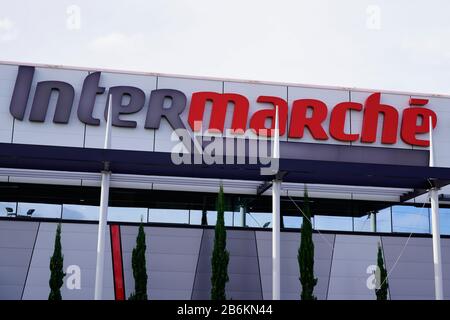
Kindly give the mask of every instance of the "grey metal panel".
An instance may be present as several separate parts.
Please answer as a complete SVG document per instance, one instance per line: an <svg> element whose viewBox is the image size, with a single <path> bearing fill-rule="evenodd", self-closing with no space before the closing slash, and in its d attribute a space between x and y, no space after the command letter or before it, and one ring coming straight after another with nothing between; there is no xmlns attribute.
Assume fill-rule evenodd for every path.
<svg viewBox="0 0 450 320"><path fill-rule="evenodd" d="M29 266L32 248L10 248L0 247L0 266L5 266L12 267L10 266L19 267L26 265ZM3 242L0 242L0 246L1 244Z"/></svg>
<svg viewBox="0 0 450 320"><path fill-rule="evenodd" d="M262 299L262 294L260 278L255 235L253 231L235 230L227 230L227 249L230 255L228 270L229 281L226 285L226 294L228 299ZM211 260L214 238L214 230L210 229L204 231L200 252L192 299L210 299L211 281Z"/></svg>
<svg viewBox="0 0 450 320"><path fill-rule="evenodd" d="M389 286L392 299L434 299L434 288L432 246L432 242L431 238L420 238L394 237L387 236L382 238L387 269L389 273Z"/></svg>
<svg viewBox="0 0 450 320"><path fill-rule="evenodd" d="M294 232L281 232L281 299L300 299L301 287L299 279L299 269L297 257L298 251L300 244L300 233ZM318 281L316 286L314 292L318 299L326 299L328 284L330 273L330 267L333 248L334 235L330 234L313 234L313 239L315 246L315 258L314 271ZM257 240L259 261L261 273L261 280L264 299L272 299L272 262L271 257L272 247L271 232L257 231L256 236Z"/></svg>
<svg viewBox="0 0 450 320"><path fill-rule="evenodd" d="M36 230L32 231L24 230L18 231L20 230L11 230L3 229L0 233L0 242L4 247L11 248L29 248L29 244L34 242ZM36 228L37 230L37 224L35 224Z"/></svg>
<svg viewBox="0 0 450 320"><path fill-rule="evenodd" d="M428 164L428 152L423 150L401 149L380 147L374 148L352 145L352 146L317 143L305 143L299 142L295 143L287 142L280 142L280 153L282 158L293 159L301 159L318 160L335 161L382 164L391 164L406 165L423 166Z"/></svg>
<svg viewBox="0 0 450 320"><path fill-rule="evenodd" d="M65 282L61 289L62 297L67 300L76 299L94 299L95 271L98 225L94 224L71 224L63 223L61 235L62 252L64 256L64 269L67 270L68 265L76 265L80 267L81 273L81 288L69 290ZM53 253L55 235L57 223L41 223L26 284L23 299L48 299L49 289L48 283L50 275L49 264L50 258ZM107 232L105 248L105 263L104 278L103 299L114 299L111 248L109 232Z"/></svg>
<svg viewBox="0 0 450 320"><path fill-rule="evenodd" d="M281 258L281 275L285 274L296 275L299 273L299 268L297 256L289 258ZM314 273L318 276L323 276L328 277L330 272L330 258L326 259L315 258ZM272 262L271 257L260 257L260 268L261 274L272 274ZM315 250L322 249L315 247Z"/></svg>
<svg viewBox="0 0 450 320"><path fill-rule="evenodd" d="M194 281L195 273L202 233L202 229L178 228L150 227L145 227L147 249L146 254L146 258L148 278L148 293L149 299L190 299ZM128 297L134 290L134 280L132 272L131 259L132 251L136 244L136 238L139 227L133 226L121 226L121 233L125 284L126 296Z"/></svg>
<svg viewBox="0 0 450 320"><path fill-rule="evenodd" d="M6 230L27 231L36 231L37 229L38 222L34 222L30 221L31 222L25 221L15 221L12 220L8 221L0 221L0 229L2 232Z"/></svg>
<svg viewBox="0 0 450 320"><path fill-rule="evenodd" d="M151 256L149 257L152 259L146 259L148 270L158 271L177 272L195 272L197 260L198 259L197 255L189 254L170 254L152 253L150 252ZM132 251L127 251L122 253L123 261L131 261L132 255Z"/></svg>
<svg viewBox="0 0 450 320"><path fill-rule="evenodd" d="M0 285L0 300L16 300L20 299L22 293L23 287L23 285Z"/></svg>
<svg viewBox="0 0 450 320"><path fill-rule="evenodd" d="M361 299L368 300L376 298L375 291L367 286L367 280L372 273L367 274L367 268L372 265L376 265L377 261L377 255L378 245L381 241L379 236L338 235L336 235L328 295L328 299Z"/></svg>
<svg viewBox="0 0 450 320"><path fill-rule="evenodd" d="M22 292L24 287L32 252L39 224L35 222L9 221L0 221L0 299L17 300L21 299Z"/></svg>

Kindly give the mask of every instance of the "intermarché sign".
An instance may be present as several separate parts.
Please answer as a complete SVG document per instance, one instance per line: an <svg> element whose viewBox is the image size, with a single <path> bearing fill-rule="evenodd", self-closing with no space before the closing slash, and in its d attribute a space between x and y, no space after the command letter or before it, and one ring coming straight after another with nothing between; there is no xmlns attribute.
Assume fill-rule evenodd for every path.
<svg viewBox="0 0 450 320"><path fill-rule="evenodd" d="M315 99L299 99L292 102L289 128L287 132L289 106L286 100L275 96L259 96L256 102L268 107L249 114L249 100L243 95L234 93L194 92L191 97L187 122L193 131L200 131L198 123L203 121L206 106L210 103L212 108L210 120L207 127L209 131L220 132L229 129L237 135L243 134L248 128L257 135L271 136L273 132L275 108L279 109L280 136L286 135L290 138L302 139L306 128L315 140L325 141L331 138L342 142L358 141L369 144L377 142L377 130L381 130L381 143L388 145L396 144L399 136L407 144L417 146L429 146L429 140L419 139L416 135L429 132L429 120L431 116L433 129L437 125L436 113L426 107L428 99L410 99L410 107L403 109L401 116L394 106L381 103L381 94L377 92L373 93L362 103L344 101L333 106L327 106L323 101ZM65 124L69 122L74 100L75 88L66 81L38 81L32 102L29 121L36 122L45 122L52 92L56 91L58 96L52 122ZM187 97L182 91L170 89L151 90L145 123L145 129L158 129L162 118L166 119L173 129L186 129L180 115L187 106ZM145 93L139 88L125 85L109 87L108 92L112 98L112 125L119 127L136 128L136 121L122 119L121 116L138 112L145 107ZM92 116L97 96L105 94L106 88L99 86L101 72L90 73L84 80L77 111L77 118L84 124L95 126L100 125L100 120ZM10 106L10 113L17 120L24 120L35 70L33 66L19 66ZM350 110L364 114L361 129L358 133L345 133L346 119ZM225 128L225 119L229 104L233 105L231 128ZM378 129L378 117L383 114L383 125ZM324 120L330 118L329 127L324 127ZM106 120L108 100L105 106L104 116ZM165 106L165 99L170 99L170 106ZM266 128L267 119L272 127ZM125 104L123 97L129 97Z"/></svg>

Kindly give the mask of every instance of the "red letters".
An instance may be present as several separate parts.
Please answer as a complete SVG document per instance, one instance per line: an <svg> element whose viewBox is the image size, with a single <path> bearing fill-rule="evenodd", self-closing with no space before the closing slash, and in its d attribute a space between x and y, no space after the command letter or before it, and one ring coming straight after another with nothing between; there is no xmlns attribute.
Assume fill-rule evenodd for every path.
<svg viewBox="0 0 450 320"><path fill-rule="evenodd" d="M217 130L223 133L228 103L233 103L234 105L233 118L231 128L236 132L243 132L246 130L249 105L247 98L238 94L227 93L223 94L212 92L195 92L192 96L188 120L192 130L199 132L200 128L195 128L195 122L202 122L206 103L208 101L212 102L212 107L211 116L209 124L209 130Z"/></svg>
<svg viewBox="0 0 450 320"><path fill-rule="evenodd" d="M376 136L378 124L378 117L381 112L383 115L382 137L381 142L385 144L395 144L397 140L398 122L399 115L397 110L393 107L388 105L380 104L380 93L374 93L367 98L364 109L363 123L361 137L361 142L372 143L376 141Z"/></svg>
<svg viewBox="0 0 450 320"><path fill-rule="evenodd" d="M430 109L415 107L404 109L402 122L401 137L404 142L413 145L426 147L429 146L429 140L416 139L416 134L422 133L426 133L430 131L429 120L430 116L432 119L432 127L435 128L437 123L437 115ZM421 120L421 124L417 126L417 121L419 119Z"/></svg>
<svg viewBox="0 0 450 320"><path fill-rule="evenodd" d="M260 96L257 100L258 103L269 103L273 105L273 109L265 109L256 111L253 115L250 121L250 128L258 135L268 136L272 136L273 131L275 124L275 106L279 107L278 108L279 120L279 126L280 136L283 136L285 134L286 128L288 109L287 102L281 98L269 96ZM271 125L270 129L265 127L266 119L271 119Z"/></svg>
<svg viewBox="0 0 450 320"><path fill-rule="evenodd" d="M330 113L330 124L328 130L330 136L336 140L345 142L360 141L364 143L374 143L377 139L377 135L379 116L382 115L381 144L395 144L397 140L399 121L399 112L392 106L380 103L381 93L373 93L366 100L364 106L360 103L352 102L343 102L336 104ZM231 129L236 133L243 133L247 128L249 105L247 98L241 95L232 93L196 92L192 96L188 120L189 124L194 131L200 131L200 127L195 128L195 123L203 121L204 113L207 102L212 102L211 116L208 129L224 132L226 113L230 103L234 105L232 118ZM288 134L288 138L302 138L306 127L315 140L328 140L328 134L323 126L328 114L327 106L324 102L314 99L298 99L293 102ZM437 116L432 110L422 107L428 103L427 99L411 99L409 103L413 107L404 109L402 119L400 132L401 138L407 144L419 146L429 146L429 140L418 139L416 135L429 132L429 120L431 116L433 128L437 125ZM249 126L257 135L272 136L274 126L275 108L278 107L280 136L285 135L288 118L288 105L285 99L272 96L259 96L256 102L272 104L272 108L258 110L251 116ZM355 132L350 133L345 131L346 119L350 110L363 111L363 117L361 133ZM270 128L265 126L270 120ZM310 117L306 114L311 110Z"/></svg>
<svg viewBox="0 0 450 320"><path fill-rule="evenodd" d="M331 114L330 125L330 135L337 140L342 141L355 141L359 139L359 134L349 134L344 132L347 111L351 110L362 111L362 104L353 102L344 102L336 105Z"/></svg>
<svg viewBox="0 0 450 320"><path fill-rule="evenodd" d="M319 140L327 140L328 136L322 126L323 121L327 118L327 108L326 104L319 100L311 99L300 99L293 102L291 118L290 122L289 135L287 135L291 138L302 138L304 134L305 127L307 127L314 139ZM309 107L312 111L312 114L310 118L307 118L307 112Z"/></svg>

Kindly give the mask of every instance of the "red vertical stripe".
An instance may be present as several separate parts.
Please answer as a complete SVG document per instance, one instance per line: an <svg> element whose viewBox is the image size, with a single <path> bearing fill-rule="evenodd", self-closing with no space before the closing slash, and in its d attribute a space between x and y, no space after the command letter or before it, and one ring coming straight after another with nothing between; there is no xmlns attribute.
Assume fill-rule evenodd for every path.
<svg viewBox="0 0 450 320"><path fill-rule="evenodd" d="M111 241L112 253L114 282L115 296L115 300L125 300L125 293L123 272L122 253L121 241L120 230L120 225L110 225Z"/></svg>

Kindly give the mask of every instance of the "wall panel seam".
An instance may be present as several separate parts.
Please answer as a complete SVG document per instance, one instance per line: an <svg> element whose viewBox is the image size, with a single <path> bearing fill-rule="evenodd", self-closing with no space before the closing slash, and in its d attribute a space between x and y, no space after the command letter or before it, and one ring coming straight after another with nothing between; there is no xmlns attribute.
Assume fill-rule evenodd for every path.
<svg viewBox="0 0 450 320"><path fill-rule="evenodd" d="M36 243L39 232L41 222L38 222L37 225L36 233L32 249L28 266L27 271L24 282L20 299L23 300L23 297L26 286L29 273L31 266L32 261Z"/></svg>
<svg viewBox="0 0 450 320"><path fill-rule="evenodd" d="M202 233L200 242L198 251L197 260L195 271L194 278L192 285L191 296L191 301L193 298L194 291L195 287L195 284L198 272L198 266L199 264L201 251L202 245L204 238L205 229L202 229Z"/></svg>
<svg viewBox="0 0 450 320"><path fill-rule="evenodd" d="M334 234L333 241L332 251L331 255L330 268L328 280L326 295L325 299L328 300L329 293L330 281L331 283L332 267L334 258L334 254L336 241L336 234Z"/></svg>
<svg viewBox="0 0 450 320"><path fill-rule="evenodd" d="M384 246L382 236L379 236L380 240L382 252L383 258L387 273L388 289L389 300L392 300L391 291L391 289L389 285L389 277L388 279L389 273L387 269L387 262L385 257Z"/></svg>
<svg viewBox="0 0 450 320"><path fill-rule="evenodd" d="M260 287L261 295L261 300L264 300L262 285L261 273L260 266L259 256L258 251L258 247L256 235L256 231L253 231L255 243L256 252L256 256L258 269L258 275Z"/></svg>

